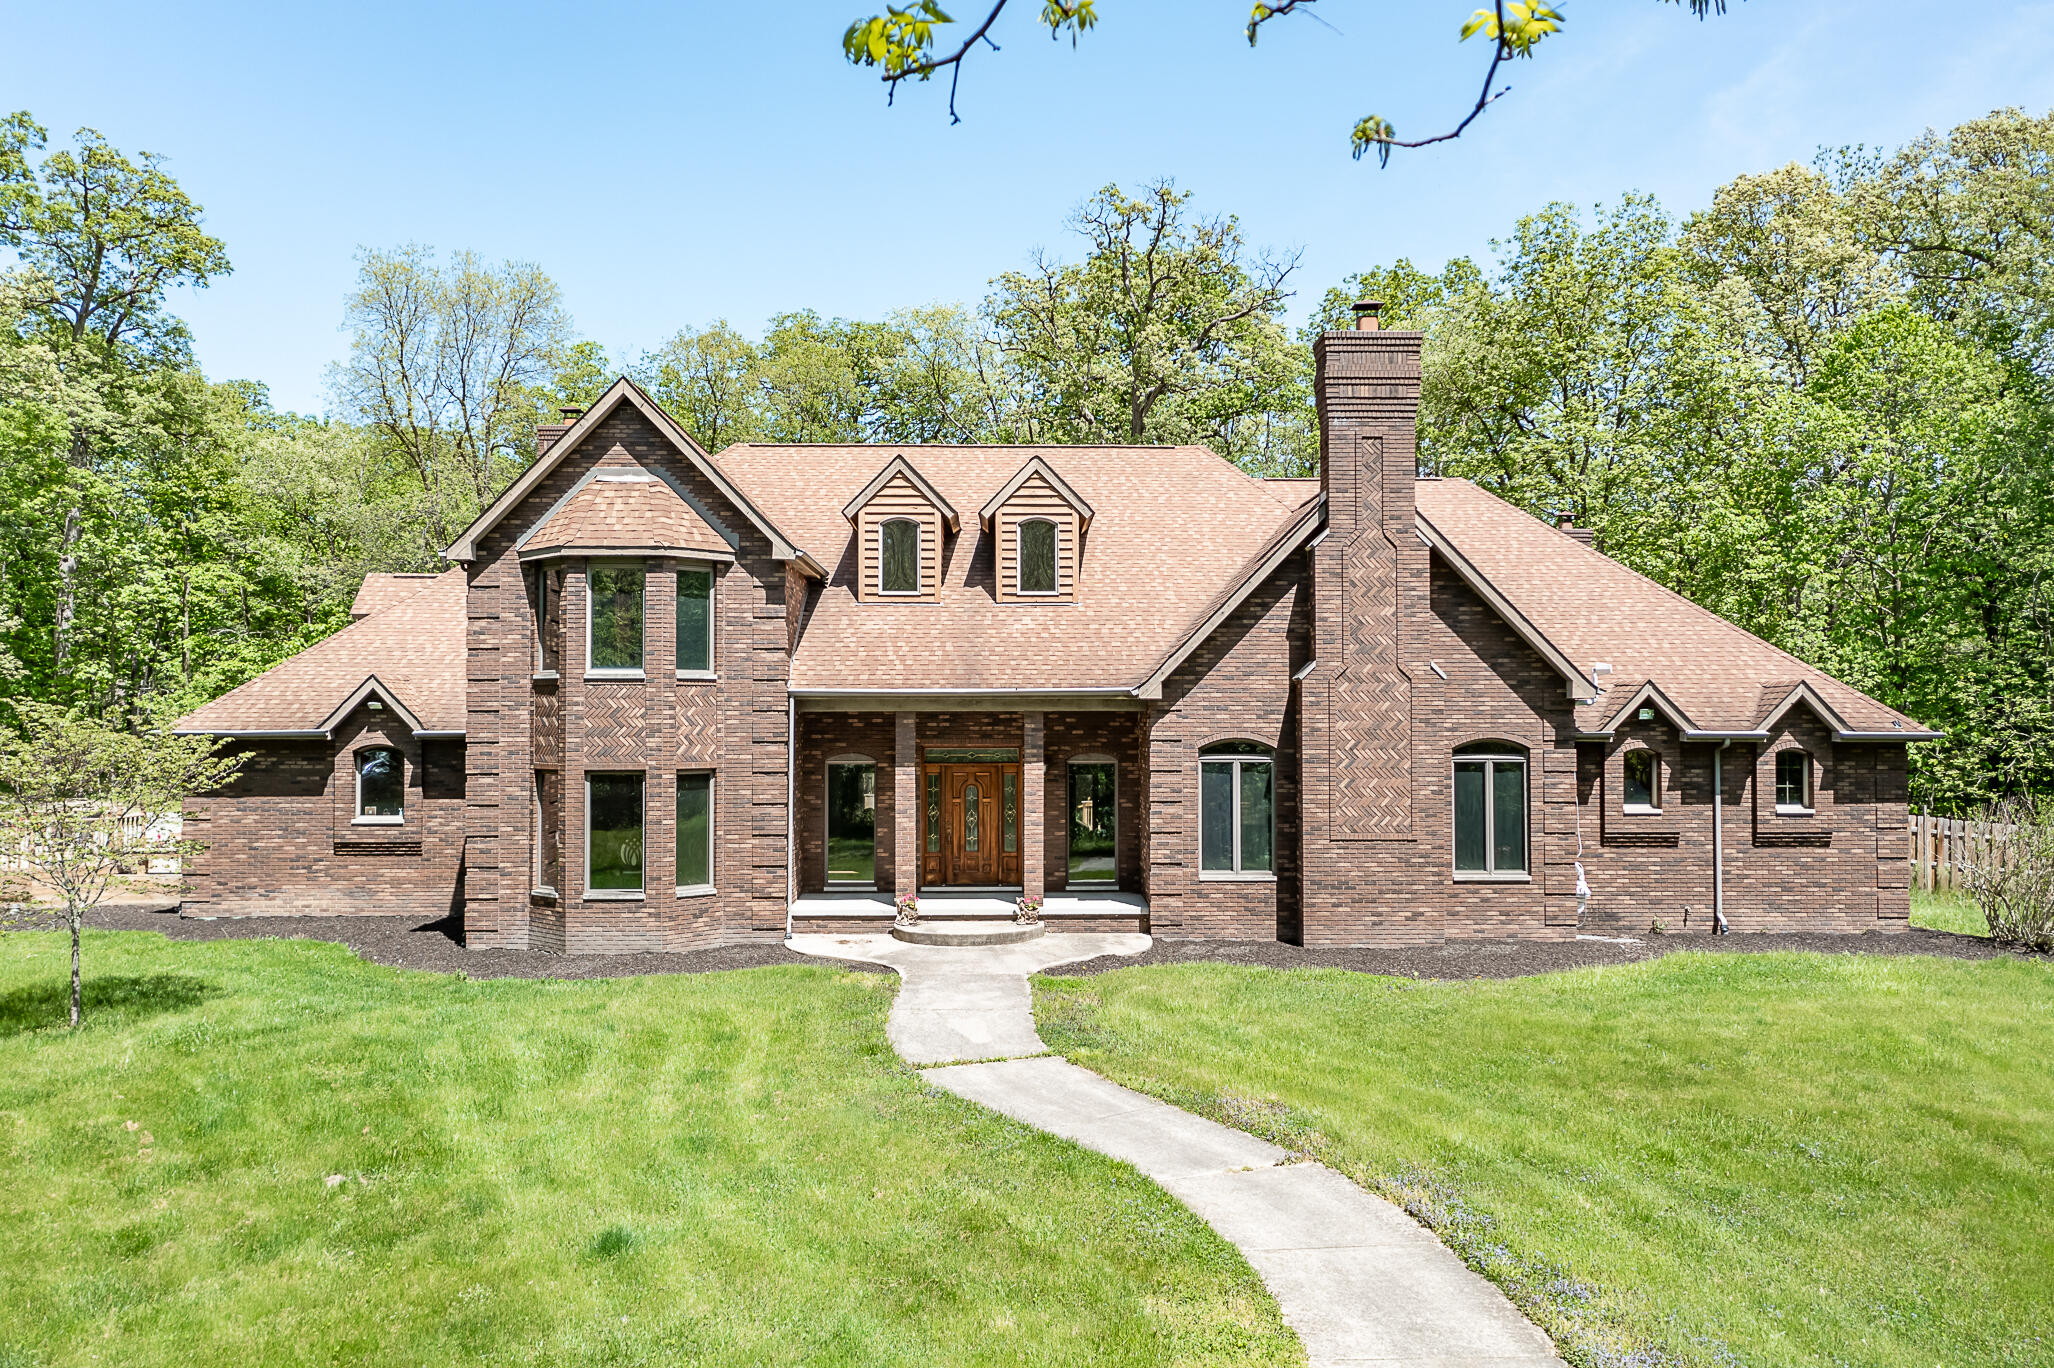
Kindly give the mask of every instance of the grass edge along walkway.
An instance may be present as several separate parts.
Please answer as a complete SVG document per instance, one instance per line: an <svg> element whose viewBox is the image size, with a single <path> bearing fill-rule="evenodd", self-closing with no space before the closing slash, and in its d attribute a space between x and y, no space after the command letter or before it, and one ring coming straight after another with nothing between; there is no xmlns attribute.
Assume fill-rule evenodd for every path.
<svg viewBox="0 0 2054 1368"><path fill-rule="evenodd" d="M1508 980L1432 984L1343 972L1183 964L1036 980L1038 1025L1051 1047L1113 1080L1315 1157L1404 1206L1511 1296L1575 1364L2054 1364L2054 1292L2042 1275L2054 1262L2054 967L2043 961L1690 952L1634 965Z"/></svg>
<svg viewBox="0 0 2054 1368"><path fill-rule="evenodd" d="M0 1364L15 1365L363 1362L818 1364L1300 1364L1303 1352L1244 1260L1174 1200L1128 1169L933 1090L895 1059L882 1031L895 980L820 966L600 981L471 980L368 965L338 945L300 940L173 941L133 932L89 935L87 1027L74 1037L59 1026L60 943L46 934L0 936L0 1241Z"/></svg>

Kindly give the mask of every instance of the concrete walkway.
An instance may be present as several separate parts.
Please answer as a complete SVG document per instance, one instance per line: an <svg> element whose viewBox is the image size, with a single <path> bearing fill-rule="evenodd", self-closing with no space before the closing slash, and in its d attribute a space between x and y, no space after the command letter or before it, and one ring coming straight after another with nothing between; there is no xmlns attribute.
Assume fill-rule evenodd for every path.
<svg viewBox="0 0 2054 1368"><path fill-rule="evenodd" d="M1276 1146L1134 1092L1047 1054L1033 1023L1027 974L1106 954L1138 954L1150 944L1144 935L1063 934L1015 946L963 948L910 945L882 936L795 935L789 945L803 954L888 964L903 980L887 1029L895 1049L938 1087L1132 1165L1184 1203L1245 1254L1305 1347L1311 1368L1375 1365L1435 1368L1561 1365L1550 1342L1504 1296L1398 1208L1317 1163L1300 1163Z"/></svg>

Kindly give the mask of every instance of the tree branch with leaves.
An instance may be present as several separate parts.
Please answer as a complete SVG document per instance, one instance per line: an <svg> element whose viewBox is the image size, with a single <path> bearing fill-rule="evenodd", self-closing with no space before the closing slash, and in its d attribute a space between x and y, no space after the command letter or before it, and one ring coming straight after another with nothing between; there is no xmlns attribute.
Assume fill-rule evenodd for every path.
<svg viewBox="0 0 2054 1368"><path fill-rule="evenodd" d="M960 42L947 43L956 21L933 0L920 0L851 22L841 39L845 56L854 65L878 69L891 103L901 82L926 81L944 70L950 74L949 112L951 124L961 122L956 103L963 63L981 46L996 53L1001 47L991 35L1010 0L995 0ZM1476 10L1460 30L1460 41L1481 35L1491 41L1491 53L1475 103L1449 131L1418 138L1402 139L1386 117L1371 114L1358 121L1351 132L1351 149L1357 160L1373 148L1384 166L1394 148L1416 149L1459 138L1486 109L1510 91L1495 84L1499 69L1507 60L1531 58L1539 42L1560 32L1566 21L1560 11L1539 0L1494 0L1490 7ZM1044 0L1037 20L1055 40L1068 33L1073 45L1100 21L1096 0ZM1243 30L1250 46L1255 47L1264 25L1295 13L1317 18L1313 0L1260 0L1252 8ZM1659 0L1669 4L1686 4L1697 18L1726 11L1726 0Z"/></svg>

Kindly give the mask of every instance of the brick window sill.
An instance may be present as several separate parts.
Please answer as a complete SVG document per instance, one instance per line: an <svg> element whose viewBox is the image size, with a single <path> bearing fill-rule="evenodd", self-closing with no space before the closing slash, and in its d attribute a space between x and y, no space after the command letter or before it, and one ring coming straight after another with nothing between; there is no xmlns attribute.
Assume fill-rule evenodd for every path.
<svg viewBox="0 0 2054 1368"><path fill-rule="evenodd" d="M360 817L351 819L351 826L368 826L373 827L396 828L404 825L404 817Z"/></svg>
<svg viewBox="0 0 2054 1368"><path fill-rule="evenodd" d="M1454 881L1458 883L1506 884L1529 884L1533 881L1530 873L1498 873L1457 871L1453 876Z"/></svg>
<svg viewBox="0 0 2054 1368"><path fill-rule="evenodd" d="M642 890L608 889L586 889L582 896L584 901L632 901L639 902L645 900L645 894Z"/></svg>
<svg viewBox="0 0 2054 1368"><path fill-rule="evenodd" d="M1272 872L1200 871L1199 878L1201 882L1275 883L1276 875Z"/></svg>
<svg viewBox="0 0 2054 1368"><path fill-rule="evenodd" d="M645 682L646 674L641 670L588 670L584 676L586 682Z"/></svg>
<svg viewBox="0 0 2054 1368"><path fill-rule="evenodd" d="M697 885L693 886L680 886L675 889L675 896L679 899L714 896L718 890L711 885Z"/></svg>
<svg viewBox="0 0 2054 1368"><path fill-rule="evenodd" d="M1786 817L1812 817L1817 815L1816 808L1785 806L1787 805L1777 805L1775 811L1777 816Z"/></svg>
<svg viewBox="0 0 2054 1368"><path fill-rule="evenodd" d="M673 675L677 681L708 682L716 682L718 678L717 672L706 670L676 669Z"/></svg>

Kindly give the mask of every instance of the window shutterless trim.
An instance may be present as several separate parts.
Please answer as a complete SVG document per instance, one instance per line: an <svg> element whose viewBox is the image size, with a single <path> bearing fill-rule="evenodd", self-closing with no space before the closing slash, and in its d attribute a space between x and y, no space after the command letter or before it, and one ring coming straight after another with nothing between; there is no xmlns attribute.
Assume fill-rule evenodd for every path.
<svg viewBox="0 0 2054 1368"><path fill-rule="evenodd" d="M351 825L401 826L405 824L406 759L403 752L396 747L386 744L375 744L357 748L351 752L354 786L354 801ZM399 779L400 812L396 814L367 815L363 813L363 777L364 757L378 752L389 752L396 762Z"/></svg>
<svg viewBox="0 0 2054 1368"><path fill-rule="evenodd" d="M585 679L644 679L647 662L647 564L640 559L596 558L585 561ZM593 664L593 630L596 611L596 596L593 590L594 570L633 567L642 578L641 591L642 640L637 652L643 664L633 667L598 667Z"/></svg>
<svg viewBox="0 0 2054 1368"><path fill-rule="evenodd" d="M877 849L875 825L875 809L873 805L872 861L873 875L869 880L836 880L832 873L833 771L839 767L866 766L872 770L873 804L876 787L877 762L869 756L852 754L829 758L823 767L823 860L822 871L824 888L845 891L876 890L875 866Z"/></svg>
<svg viewBox="0 0 2054 1368"><path fill-rule="evenodd" d="M1088 753L1070 757L1065 763L1066 836L1064 856L1066 886L1074 888L1104 888L1117 887L1119 882L1119 859L1121 844L1119 825L1119 766L1116 758L1096 753ZM1113 874L1111 878L1079 878L1068 872L1071 855L1068 832L1074 819L1074 770L1078 765L1107 766L1113 770L1112 824L1114 837Z"/></svg>
<svg viewBox="0 0 2054 1368"><path fill-rule="evenodd" d="M1512 753L1459 751L1451 756L1450 781L1450 866L1455 882L1531 883L1531 863L1532 811L1528 756ZM1462 869L1454 867L1460 836L1457 827L1455 775L1463 764L1483 765L1484 869ZM1524 827L1522 842L1523 865L1517 870L1499 870L1495 867L1497 856L1497 812L1495 778L1496 767L1504 764L1517 765L1521 773L1521 804Z"/></svg>
<svg viewBox="0 0 2054 1368"><path fill-rule="evenodd" d="M706 640L706 658L709 664L704 669L676 665L676 658L682 651L682 640L673 641L674 677L680 680L712 680L718 678L718 618L717 607L720 577L712 562L682 560L673 566L673 625L683 596L677 592L685 573L704 570L708 577Z"/></svg>
<svg viewBox="0 0 2054 1368"><path fill-rule="evenodd" d="M1270 823L1272 867L1275 862L1275 782L1274 755L1227 753L1211 755L1200 752L1199 826L1199 877L1201 881L1235 881L1252 882L1275 881L1275 870L1243 870L1243 829L1242 770L1244 765L1270 767L1271 791ZM1210 870L1205 867L1204 767L1208 764L1232 766L1232 782L1230 792L1232 845L1230 869Z"/></svg>
<svg viewBox="0 0 2054 1368"><path fill-rule="evenodd" d="M924 526L918 519L891 516L877 523L878 552L877 573L877 592L880 596L899 597L916 597L922 595L924 587ZM886 555L885 530L899 523L913 528L913 587L909 589L889 589L885 587Z"/></svg>
<svg viewBox="0 0 2054 1368"><path fill-rule="evenodd" d="M647 838L648 832L648 785L646 771L618 770L614 771L587 771L584 776L583 839L584 854L583 869L585 887L581 897L586 900L644 900L648 877ZM593 825L592 781L596 778L632 777L638 780L641 793L640 824L643 836L642 887L631 889L596 889L591 886L592 861L591 848Z"/></svg>
<svg viewBox="0 0 2054 1368"><path fill-rule="evenodd" d="M1053 597L1061 594L1061 546L1060 527L1053 519L1038 516L1020 519L1014 526L1015 554L1015 593L1023 597ZM1048 589L1027 589L1024 583L1025 555L1025 531L1029 525L1042 525L1050 527L1052 584Z"/></svg>
<svg viewBox="0 0 2054 1368"><path fill-rule="evenodd" d="M673 810L674 819L677 794L686 778L703 775L706 779L707 827L706 865L708 877L705 883L696 884L674 884L676 897L704 896L717 892L717 871L716 858L718 849L717 808L718 777L715 769L680 769L674 777ZM682 851L681 837L673 824L673 864L674 870Z"/></svg>

